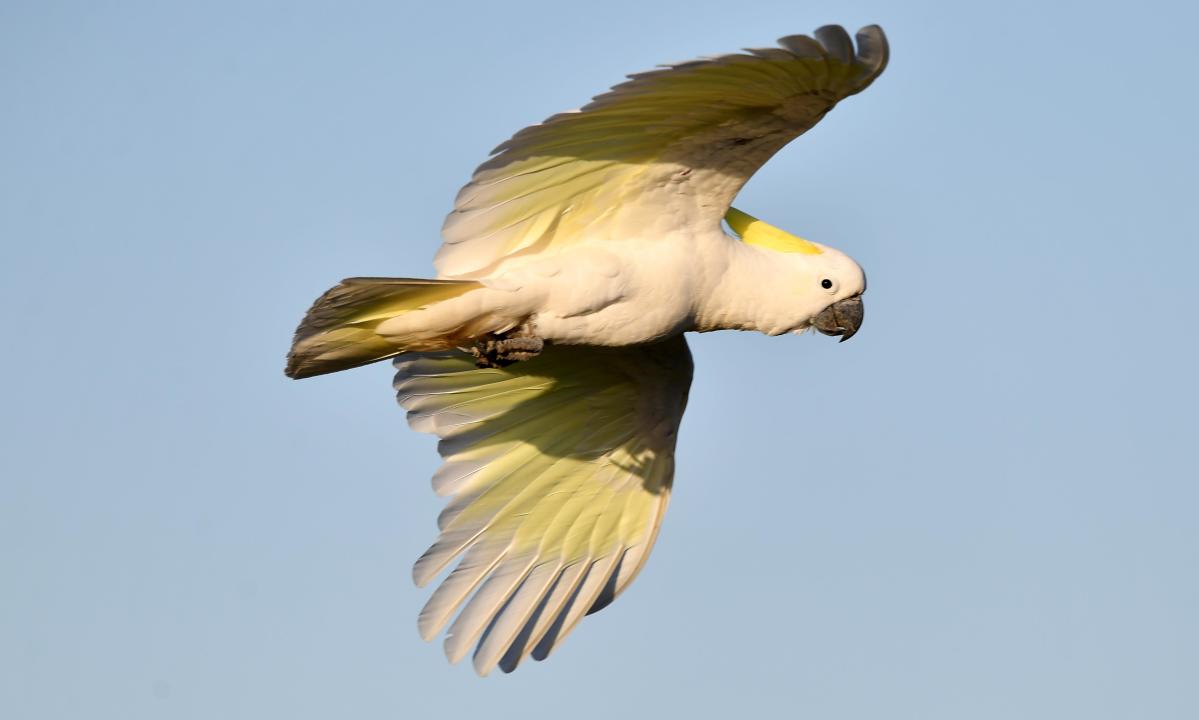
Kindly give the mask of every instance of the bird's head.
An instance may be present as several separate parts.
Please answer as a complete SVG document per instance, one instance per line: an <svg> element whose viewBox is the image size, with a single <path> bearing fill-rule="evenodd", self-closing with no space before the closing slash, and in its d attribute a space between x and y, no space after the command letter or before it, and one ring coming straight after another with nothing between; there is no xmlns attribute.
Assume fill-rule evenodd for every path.
<svg viewBox="0 0 1199 720"><path fill-rule="evenodd" d="M725 219L731 229L747 244L774 251L789 268L787 283L794 296L789 298L789 303L802 319L795 331L800 332L813 328L825 335L840 336L842 342L853 336L861 326L863 315L862 295L867 287L863 270L853 259L836 249L795 236L731 207Z"/></svg>

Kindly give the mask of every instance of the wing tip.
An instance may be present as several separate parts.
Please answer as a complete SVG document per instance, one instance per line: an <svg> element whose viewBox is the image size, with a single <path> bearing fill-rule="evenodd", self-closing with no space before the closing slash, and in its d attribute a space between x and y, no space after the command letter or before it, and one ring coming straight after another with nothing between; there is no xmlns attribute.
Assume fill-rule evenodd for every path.
<svg viewBox="0 0 1199 720"><path fill-rule="evenodd" d="M856 34L858 50L856 57L856 63L869 70L872 79L882 72L886 67L889 61L889 43L882 27L876 24L872 24L862 27Z"/></svg>
<svg viewBox="0 0 1199 720"><path fill-rule="evenodd" d="M818 27L811 36L800 34L784 36L777 41L780 46L798 57L829 58L861 68L864 72L864 78L858 90L864 89L886 68L889 58L889 45L886 35L881 26L874 24L864 26L855 33L857 52L846 30L840 25L831 24Z"/></svg>

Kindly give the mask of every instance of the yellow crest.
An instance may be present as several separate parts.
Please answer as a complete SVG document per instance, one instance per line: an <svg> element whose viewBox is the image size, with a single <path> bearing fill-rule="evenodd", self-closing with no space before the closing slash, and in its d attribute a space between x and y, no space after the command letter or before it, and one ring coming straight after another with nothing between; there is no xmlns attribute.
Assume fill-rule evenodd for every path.
<svg viewBox="0 0 1199 720"><path fill-rule="evenodd" d="M725 216L725 220L733 231L745 243L780 252L809 254L813 255L822 253L821 248L813 243L793 235L734 208L730 208Z"/></svg>

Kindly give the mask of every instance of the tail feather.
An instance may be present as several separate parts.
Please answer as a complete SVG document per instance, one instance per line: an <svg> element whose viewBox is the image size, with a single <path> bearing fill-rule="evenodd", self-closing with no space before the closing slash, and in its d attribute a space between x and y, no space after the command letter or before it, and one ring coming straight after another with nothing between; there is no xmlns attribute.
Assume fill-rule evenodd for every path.
<svg viewBox="0 0 1199 720"><path fill-rule="evenodd" d="M356 367L392 357L406 351L443 349L430 347L405 347L386 340L375 332L379 325L393 317L462 295L483 286L473 281L435 280L400 278L362 278L347 278L317 299L297 329L289 352L285 374L296 379L319 375Z"/></svg>

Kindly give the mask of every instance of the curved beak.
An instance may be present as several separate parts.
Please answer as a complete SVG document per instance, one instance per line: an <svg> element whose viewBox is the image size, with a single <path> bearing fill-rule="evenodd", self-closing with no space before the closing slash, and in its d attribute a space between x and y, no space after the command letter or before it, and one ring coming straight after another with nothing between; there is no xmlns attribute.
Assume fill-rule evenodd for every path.
<svg viewBox="0 0 1199 720"><path fill-rule="evenodd" d="M819 313L813 320L814 327L823 334L833 336L840 336L840 342L847 340L857 332L861 325L863 318L863 306L860 294L832 304Z"/></svg>

